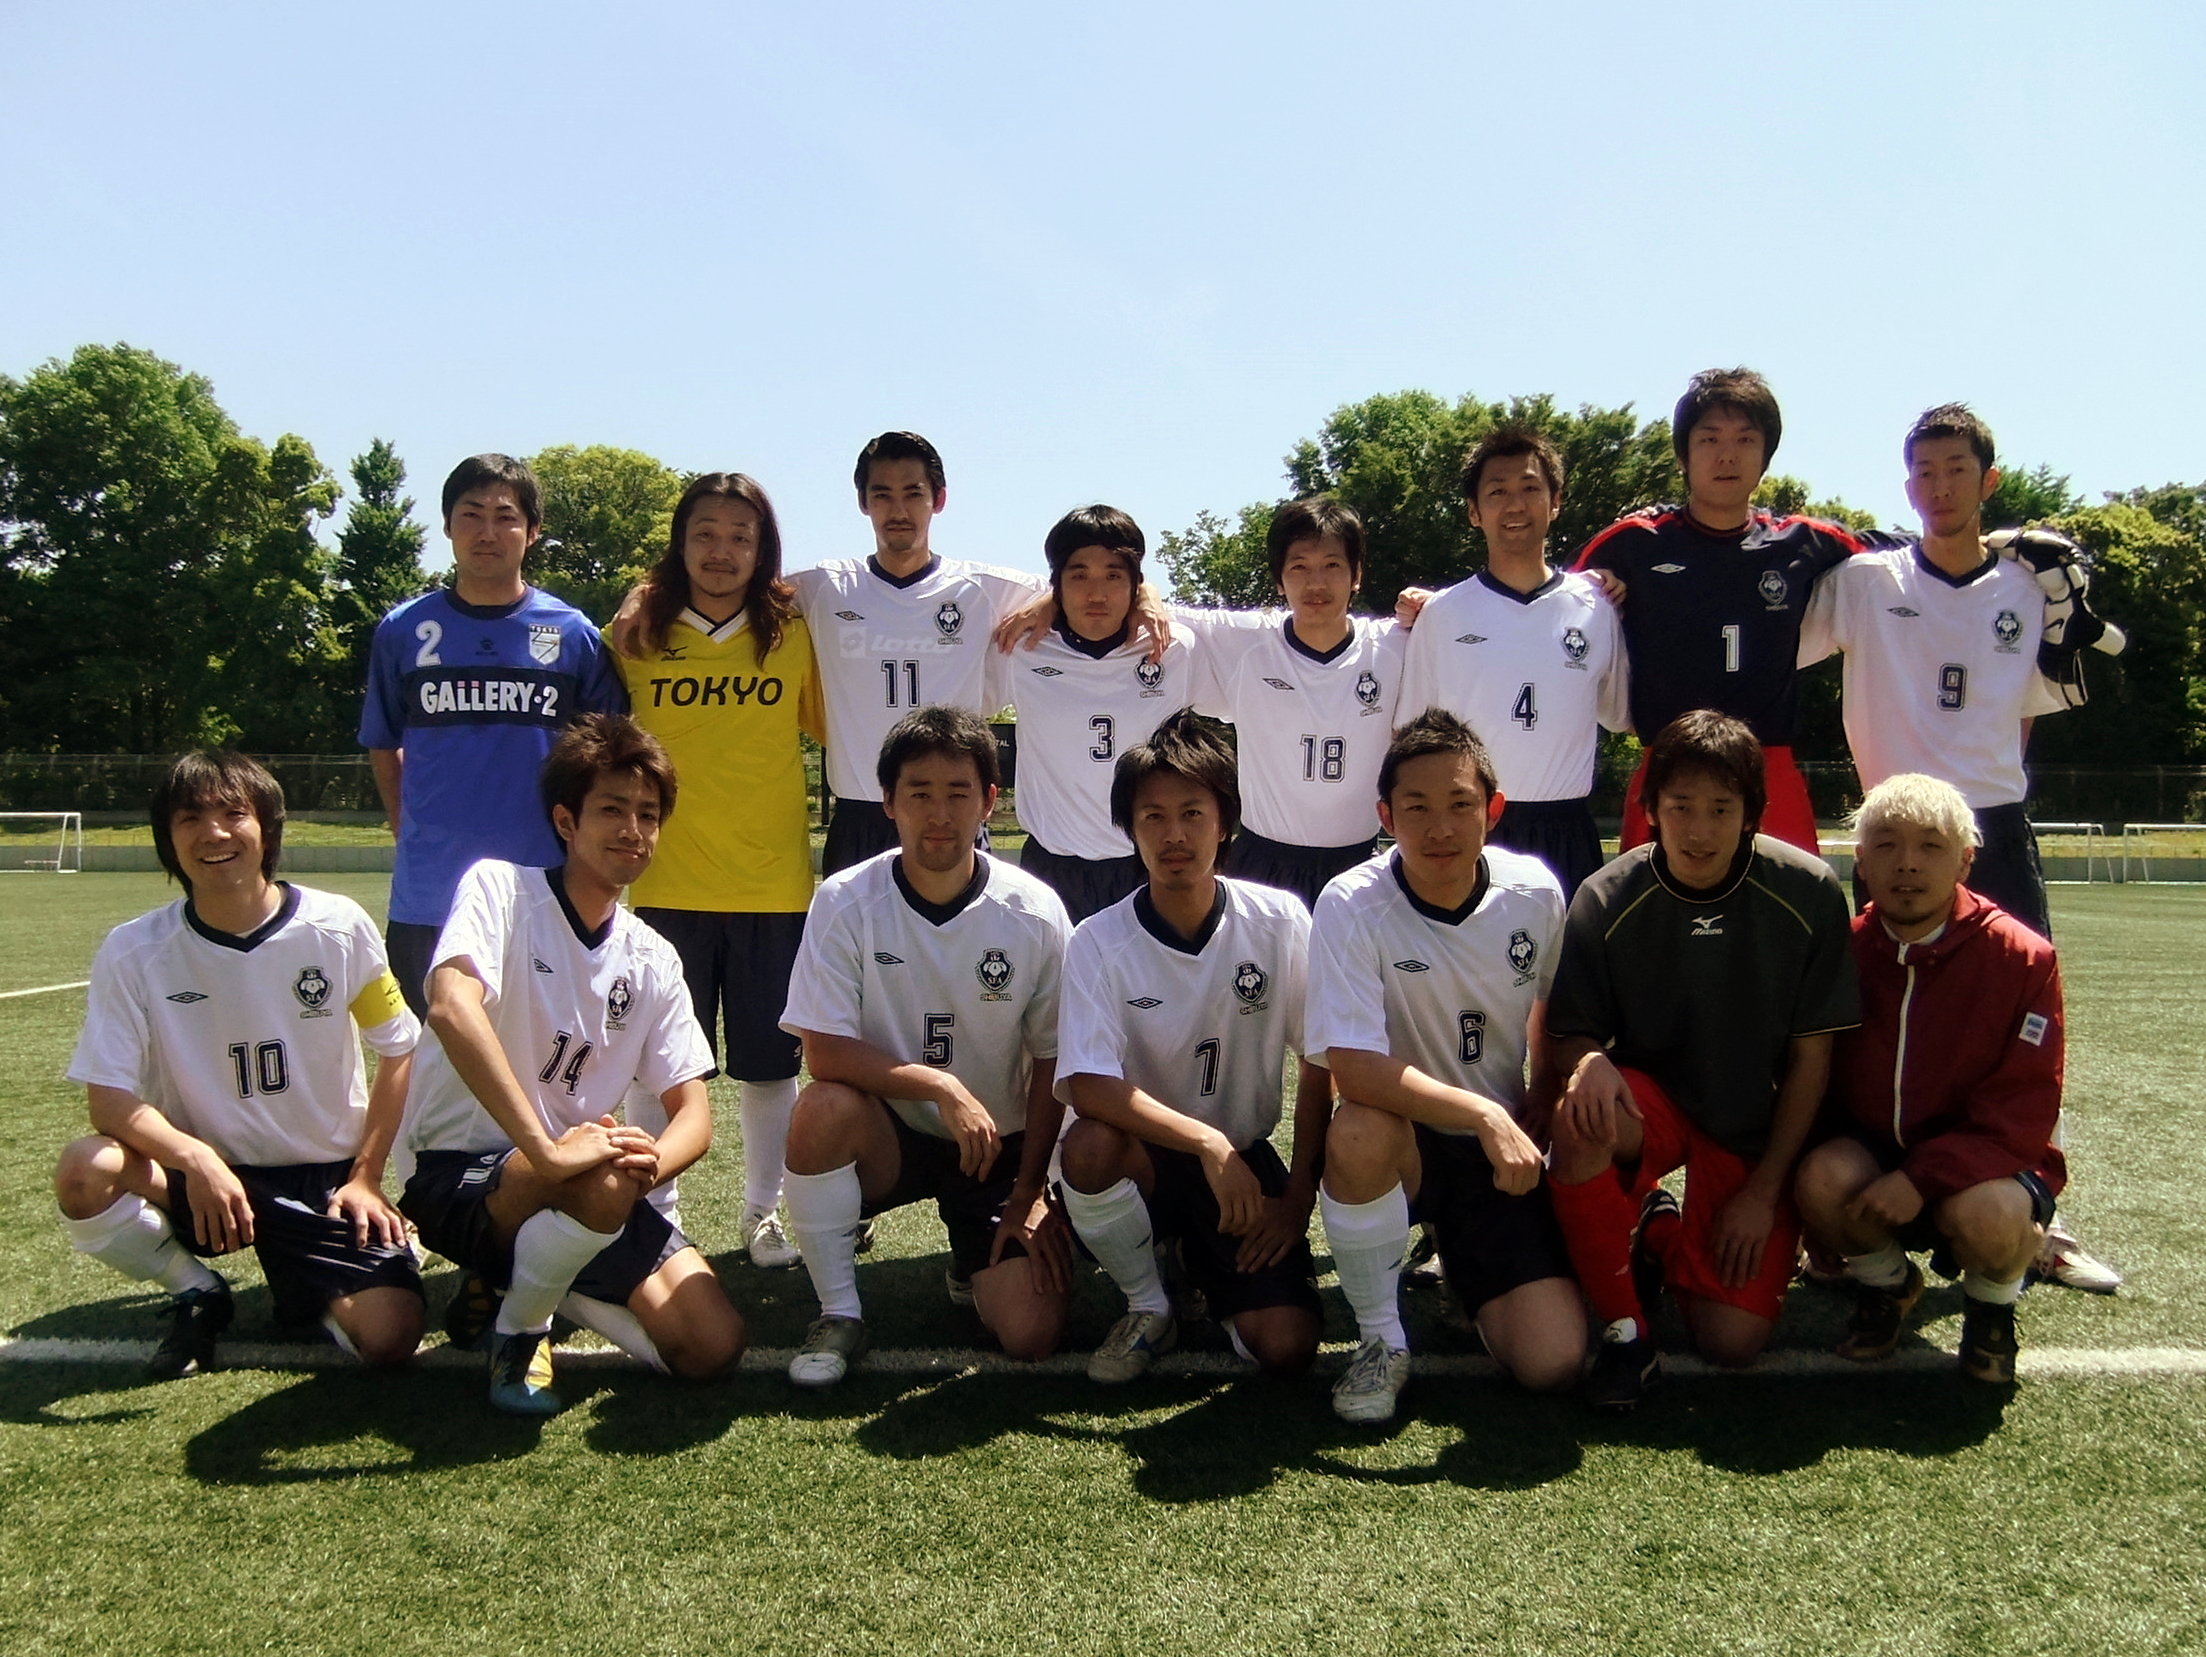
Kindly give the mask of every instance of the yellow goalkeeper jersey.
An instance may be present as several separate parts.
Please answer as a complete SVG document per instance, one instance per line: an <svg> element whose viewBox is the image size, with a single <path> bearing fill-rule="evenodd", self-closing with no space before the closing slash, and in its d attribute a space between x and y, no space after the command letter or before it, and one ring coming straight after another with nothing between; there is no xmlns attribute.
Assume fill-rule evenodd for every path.
<svg viewBox="0 0 2206 1657"><path fill-rule="evenodd" d="M662 829L655 859L629 893L635 906L736 913L798 912L807 909L813 888L801 731L817 736L823 724L812 639L801 616L789 619L780 643L761 666L743 613L718 628L691 609L671 625L664 647L638 660L610 652L629 694L633 716L664 743L680 779L677 809Z"/></svg>

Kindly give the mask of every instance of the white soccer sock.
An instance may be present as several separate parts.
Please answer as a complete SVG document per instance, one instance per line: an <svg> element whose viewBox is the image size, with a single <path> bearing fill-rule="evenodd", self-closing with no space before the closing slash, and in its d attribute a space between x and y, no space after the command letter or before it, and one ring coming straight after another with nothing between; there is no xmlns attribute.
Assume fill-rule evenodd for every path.
<svg viewBox="0 0 2206 1657"><path fill-rule="evenodd" d="M218 1286L223 1280L180 1244L165 1212L134 1193L125 1193L100 1214L81 1220L62 1215L62 1226L74 1248L134 1281L154 1281L173 1295Z"/></svg>
<svg viewBox="0 0 2206 1657"><path fill-rule="evenodd" d="M339 1348L349 1356L356 1360L360 1359L358 1348L342 1326L334 1312L325 1311L320 1320L321 1326Z"/></svg>
<svg viewBox="0 0 2206 1657"><path fill-rule="evenodd" d="M628 1307L570 1291L559 1303L558 1311L580 1326L590 1329L659 1373L670 1374L669 1368L640 1321Z"/></svg>
<svg viewBox="0 0 2206 1657"><path fill-rule="evenodd" d="M855 1161L825 1173L808 1175L787 1171L784 1188L791 1230L816 1293L823 1316L863 1317L856 1285L855 1247L864 1201Z"/></svg>
<svg viewBox="0 0 2206 1657"><path fill-rule="evenodd" d="M1906 1281L1907 1257L1903 1250L1893 1246L1859 1255L1846 1256L1844 1262L1847 1275L1855 1281L1869 1287L1883 1289L1897 1289Z"/></svg>
<svg viewBox="0 0 2206 1657"><path fill-rule="evenodd" d="M1344 1204L1321 1190L1320 1202L1327 1238L1343 1291L1356 1318L1362 1341L1382 1340L1389 1349L1407 1349L1407 1339L1400 1315L1398 1285L1410 1238L1409 1204L1404 1190L1399 1184L1378 1198L1363 1204Z"/></svg>
<svg viewBox="0 0 2206 1657"><path fill-rule="evenodd" d="M1961 1286L1964 1296L1970 1300L1991 1305L2011 1305L2019 1301L2025 1278L2020 1276L2008 1281L1995 1280L1979 1272L1964 1270L1961 1279Z"/></svg>
<svg viewBox="0 0 2206 1657"><path fill-rule="evenodd" d="M609 1233L597 1232L557 1209L547 1208L531 1216L519 1229L515 1237L513 1275L495 1320L499 1336L547 1331L557 1305L568 1292L576 1275L601 1251L619 1238L626 1225Z"/></svg>
<svg viewBox="0 0 2206 1657"><path fill-rule="evenodd" d="M1066 1210L1081 1240L1125 1295L1130 1313L1169 1314L1173 1308L1155 1259L1152 1221L1137 1183L1128 1177L1099 1193L1081 1193L1068 1184L1062 1189Z"/></svg>
<svg viewBox="0 0 2206 1657"><path fill-rule="evenodd" d="M739 1118L743 1149L746 1209L772 1214L781 1200L787 1135L798 1090L797 1079L761 1082L743 1081L739 1085Z"/></svg>

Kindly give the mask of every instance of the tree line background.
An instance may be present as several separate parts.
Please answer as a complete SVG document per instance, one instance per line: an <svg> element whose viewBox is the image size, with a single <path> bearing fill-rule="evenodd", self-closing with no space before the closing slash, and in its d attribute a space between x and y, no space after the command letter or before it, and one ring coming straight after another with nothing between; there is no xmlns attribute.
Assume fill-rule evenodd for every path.
<svg viewBox="0 0 2206 1657"><path fill-rule="evenodd" d="M303 438L286 434L269 445L240 432L203 379L136 347L87 345L18 379L0 375L0 754L160 754L218 741L268 753L340 753L353 749L368 646L378 617L442 576L447 560L430 557L400 456L381 440L349 463L349 493ZM1284 457L1288 496L1329 493L1359 510L1370 535L1362 607L1384 612L1402 585L1446 586L1484 562L1482 538L1465 523L1457 478L1462 454L1499 419L1529 419L1552 436L1567 464L1565 499L1549 545L1558 562L1625 511L1682 497L1666 420L1642 420L1627 406L1562 410L1546 395L1491 402L1405 390L1342 407ZM2142 486L2087 504L2049 464L2010 467L1986 513L1986 527L2050 522L2096 555L2095 602L2132 640L2121 659L2093 658L2090 705L2041 723L2031 745L2035 764L2137 767L2206 765L2206 483ZM602 621L664 546L685 475L634 449L557 446L527 457L544 484L544 534L528 565L529 578ZM1161 536L1159 555L1182 599L1243 605L1270 601L1262 538L1278 502L1257 502ZM1799 755L1805 761L1844 762L1835 662L1808 674ZM1765 504L1866 526L1872 519L1793 476L1771 475L1760 492ZM346 504L332 545L315 533Z"/></svg>

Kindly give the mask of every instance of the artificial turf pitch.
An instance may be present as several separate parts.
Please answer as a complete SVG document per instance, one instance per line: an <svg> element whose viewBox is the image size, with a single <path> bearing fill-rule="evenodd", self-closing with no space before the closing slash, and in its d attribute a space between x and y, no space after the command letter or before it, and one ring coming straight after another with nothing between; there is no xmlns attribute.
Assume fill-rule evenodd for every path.
<svg viewBox="0 0 2206 1657"><path fill-rule="evenodd" d="M2195 1090L2206 1069L2206 890L2070 886L2054 893L2069 994L2071 1187L2063 1212L2131 1281L2114 1302L2041 1287L2024 1298L2025 1382L2010 1394L1960 1385L1931 1354L1959 1322L1951 1288L1928 1297L1913 1366L1839 1374L1678 1378L1627 1421L1596 1420L1571 1400L1529 1399L1459 1361L1415 1382L1391 1431L1352 1431L1333 1419L1321 1380L1289 1386L1213 1372L1161 1376L1106 1393L1075 1374L862 1370L831 1395L801 1395L758 1366L717 1387L679 1388L618 1364L569 1364L566 1415L539 1427L489 1412L472 1362L377 1376L324 1365L235 1369L154 1387L128 1361L0 1361L0 1652L472 1652L1275 1651L1297 1647L1534 1652L2169 1652L2206 1650L2206 1380L2136 1372L2147 1349L2206 1352ZM81 1095L60 1081L84 996L66 991L0 1001L0 1106L19 1127L0 1148L0 1218L13 1268L0 1278L0 1327L27 1352L149 1337L152 1300L68 1251L53 1221L45 1170L83 1120ZM22 877L2 885L0 992L78 979L105 927L164 898L157 876ZM977 1329L942 1300L940 1229L925 1210L901 1211L860 1275L877 1344L890 1353L973 1346ZM684 1212L764 1347L793 1346L812 1307L802 1273L760 1273L732 1258L734 1110L715 1083L723 1148L684 1183ZM1837 1295L1804 1285L1790 1304L1778 1345L1799 1356L1826 1349L1844 1312ZM256 1270L236 1262L240 1350L274 1339ZM1413 1340L1442 1358L1474 1350L1411 1296ZM1092 1346L1113 1309L1096 1282L1084 1283L1068 1345ZM377 906L379 876L318 879ZM2063 1379L2029 1379L2031 1351L2064 1353ZM1350 1332L1328 1282L1329 1338ZM453 1278L437 1263L431 1315Z"/></svg>

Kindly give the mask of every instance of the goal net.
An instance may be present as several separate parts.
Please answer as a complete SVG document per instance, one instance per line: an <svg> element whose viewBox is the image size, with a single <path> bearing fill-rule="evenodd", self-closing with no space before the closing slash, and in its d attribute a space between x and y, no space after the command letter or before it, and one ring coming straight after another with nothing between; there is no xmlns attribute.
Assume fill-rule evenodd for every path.
<svg viewBox="0 0 2206 1657"><path fill-rule="evenodd" d="M0 812L0 873L22 872L77 873L83 868L83 832L81 812Z"/></svg>

